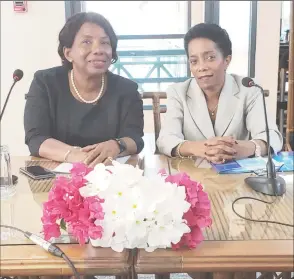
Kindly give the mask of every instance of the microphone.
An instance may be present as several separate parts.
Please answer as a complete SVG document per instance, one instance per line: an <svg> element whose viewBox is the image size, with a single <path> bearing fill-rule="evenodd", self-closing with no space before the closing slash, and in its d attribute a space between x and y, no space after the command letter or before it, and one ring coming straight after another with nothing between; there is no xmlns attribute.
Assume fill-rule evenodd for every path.
<svg viewBox="0 0 294 279"><path fill-rule="evenodd" d="M268 195L275 196L279 196L283 195L286 191L286 185L285 180L281 177L276 175L276 171L275 166L273 162L271 151L269 131L265 98L265 96L263 88L257 84L249 77L246 77L241 80L244 87L256 87L260 89L263 97L263 105L265 120L265 125L267 141L268 152L267 173L267 177L247 177L244 182L249 185L252 189L258 192Z"/></svg>
<svg viewBox="0 0 294 279"><path fill-rule="evenodd" d="M19 69L18 69L14 71L13 75L13 79L14 81L10 89L5 101L4 106L1 113L0 117L0 121L1 121L5 111L10 95L15 84L22 79L23 75L23 71Z"/></svg>
<svg viewBox="0 0 294 279"><path fill-rule="evenodd" d="M11 229L17 231L21 233L27 238L37 245L43 248L44 250L57 257L63 258L67 264L68 264L72 271L76 279L80 279L80 276L76 268L73 263L63 251L58 247L54 244L47 241L39 236L27 231L25 231L16 227L8 225L4 225L0 224L0 227Z"/></svg>
<svg viewBox="0 0 294 279"><path fill-rule="evenodd" d="M41 247L48 252L58 257L62 257L64 253L56 246L53 244L38 236L34 234L27 231L23 234L25 234L25 236L37 245Z"/></svg>

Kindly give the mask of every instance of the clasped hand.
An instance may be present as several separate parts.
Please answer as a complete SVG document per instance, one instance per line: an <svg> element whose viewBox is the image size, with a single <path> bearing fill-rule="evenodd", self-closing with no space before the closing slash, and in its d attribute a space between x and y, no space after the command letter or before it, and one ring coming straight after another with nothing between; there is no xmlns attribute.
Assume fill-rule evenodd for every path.
<svg viewBox="0 0 294 279"><path fill-rule="evenodd" d="M236 145L238 144L236 140L232 137L231 136L228 136L224 137L218 137L212 138L204 142L205 149L204 154L205 154L205 158L210 162L217 164L226 163L224 162L229 161L235 159L237 154Z"/></svg>

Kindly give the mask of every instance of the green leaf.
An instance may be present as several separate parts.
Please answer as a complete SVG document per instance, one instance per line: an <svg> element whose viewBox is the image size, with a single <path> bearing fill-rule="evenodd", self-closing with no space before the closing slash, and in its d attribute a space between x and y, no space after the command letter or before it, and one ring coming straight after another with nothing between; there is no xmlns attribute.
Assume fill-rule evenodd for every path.
<svg viewBox="0 0 294 279"><path fill-rule="evenodd" d="M67 230L66 225L66 221L65 223L64 219L61 219L60 224L61 229L65 230L66 231Z"/></svg>

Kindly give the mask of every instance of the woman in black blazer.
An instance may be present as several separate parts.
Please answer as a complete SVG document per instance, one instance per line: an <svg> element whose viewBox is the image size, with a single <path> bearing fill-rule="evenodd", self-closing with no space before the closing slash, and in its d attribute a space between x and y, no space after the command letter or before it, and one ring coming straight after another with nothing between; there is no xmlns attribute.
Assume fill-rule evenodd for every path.
<svg viewBox="0 0 294 279"><path fill-rule="evenodd" d="M25 140L32 155L62 162L84 162L92 167L100 162L107 163L114 157L135 154L141 151L143 147L143 104L136 83L108 71L109 66L117 60L117 38L111 25L104 17L96 13L78 13L68 20L59 35L59 43L58 52L63 62L62 66L52 68L36 72L28 93L24 116Z"/></svg>

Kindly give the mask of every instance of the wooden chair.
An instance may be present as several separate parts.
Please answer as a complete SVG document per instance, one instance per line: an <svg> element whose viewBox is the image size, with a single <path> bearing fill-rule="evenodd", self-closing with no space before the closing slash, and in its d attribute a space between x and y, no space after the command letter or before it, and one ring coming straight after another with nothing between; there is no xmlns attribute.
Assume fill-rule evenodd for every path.
<svg viewBox="0 0 294 279"><path fill-rule="evenodd" d="M161 119L160 114L162 113L166 113L166 107L161 107L160 104L160 99L166 99L167 97L165 92L143 92L142 97L142 99L152 99L152 104L154 123L155 143L156 148L155 153L158 153L158 149L156 143L157 140L160 132L161 126Z"/></svg>

